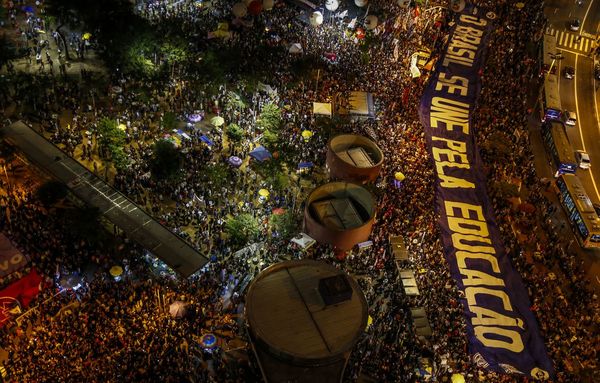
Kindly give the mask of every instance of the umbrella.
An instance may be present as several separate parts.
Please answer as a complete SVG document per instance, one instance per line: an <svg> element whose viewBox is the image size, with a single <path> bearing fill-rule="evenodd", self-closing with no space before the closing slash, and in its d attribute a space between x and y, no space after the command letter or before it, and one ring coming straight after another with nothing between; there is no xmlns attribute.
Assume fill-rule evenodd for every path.
<svg viewBox="0 0 600 383"><path fill-rule="evenodd" d="M204 334L200 339L200 343L203 348L207 349L211 349L215 347L217 343L217 339L215 335L210 333L206 334Z"/></svg>
<svg viewBox="0 0 600 383"><path fill-rule="evenodd" d="M266 189L263 188L258 191L259 196L267 198L270 194L270 192Z"/></svg>
<svg viewBox="0 0 600 383"><path fill-rule="evenodd" d="M242 162L242 159L236 156L232 156L230 157L229 157L228 161L232 166L237 167L241 166Z"/></svg>
<svg viewBox="0 0 600 383"><path fill-rule="evenodd" d="M367 5L368 4L368 0L355 0L355 5L358 7L363 7Z"/></svg>
<svg viewBox="0 0 600 383"><path fill-rule="evenodd" d="M314 11L310 17L310 24L313 26L317 26L322 24L323 22L323 15L321 12L317 11Z"/></svg>
<svg viewBox="0 0 600 383"><path fill-rule="evenodd" d="M275 215L283 215L285 213L285 209L281 208L276 208L272 210L272 213Z"/></svg>
<svg viewBox="0 0 600 383"><path fill-rule="evenodd" d="M337 0L326 0L325 5L326 9L332 12L337 10L339 6L339 1Z"/></svg>
<svg viewBox="0 0 600 383"><path fill-rule="evenodd" d="M184 302L180 301L174 301L169 307L169 311L170 315L174 318L181 318L186 314L187 310L186 308L187 306Z"/></svg>
<svg viewBox="0 0 600 383"><path fill-rule="evenodd" d="M127 128L125 124L119 124L118 127L119 130L125 131Z"/></svg>
<svg viewBox="0 0 600 383"><path fill-rule="evenodd" d="M234 15L235 16L240 18L246 16L247 12L247 9L245 4L241 2L240 2L233 4L232 12Z"/></svg>
<svg viewBox="0 0 600 383"><path fill-rule="evenodd" d="M223 125L225 121L224 121L223 117L219 116L214 116L216 117L211 118L210 123L215 126L218 127Z"/></svg>
<svg viewBox="0 0 600 383"><path fill-rule="evenodd" d="M35 10L33 6L24 6L21 8L24 12L29 13L33 13L31 14L35 13Z"/></svg>
<svg viewBox="0 0 600 383"><path fill-rule="evenodd" d="M313 135L313 132L308 130L305 130L301 132L302 136L305 140L309 140Z"/></svg>
<svg viewBox="0 0 600 383"><path fill-rule="evenodd" d="M298 166L298 168L302 169L305 168L309 168L314 166L313 162L305 161L307 162L300 162Z"/></svg>
<svg viewBox="0 0 600 383"><path fill-rule="evenodd" d="M262 10L263 6L261 1L255 0L248 5L248 11L250 14L255 16L259 14Z"/></svg>
<svg viewBox="0 0 600 383"><path fill-rule="evenodd" d="M195 113L188 115L188 121L194 123L196 123L202 120L202 115L198 113Z"/></svg>
<svg viewBox="0 0 600 383"><path fill-rule="evenodd" d="M255 159L261 162L271 158L272 156L270 152L265 148L262 146L258 146L248 154Z"/></svg>
<svg viewBox="0 0 600 383"><path fill-rule="evenodd" d="M456 374L452 374L451 379L452 383L465 383L465 379L463 375L458 373L454 373Z"/></svg>
<svg viewBox="0 0 600 383"><path fill-rule="evenodd" d="M214 142L207 137L208 136L202 135L200 138L200 140L209 146L215 145L214 144Z"/></svg>
<svg viewBox="0 0 600 383"><path fill-rule="evenodd" d="M112 267L111 267L109 271L110 275L114 277L117 277L123 274L123 268L120 266L116 265Z"/></svg>
<svg viewBox="0 0 600 383"><path fill-rule="evenodd" d="M356 33L356 38L360 40L365 38L365 31L361 28L357 28Z"/></svg>
<svg viewBox="0 0 600 383"><path fill-rule="evenodd" d="M378 20L377 16L374 15L370 15L365 18L365 26L367 30L372 30L376 28L378 24Z"/></svg>
<svg viewBox="0 0 600 383"><path fill-rule="evenodd" d="M83 34L82 37L83 40L87 40L90 39L92 35L90 34L92 33L87 32Z"/></svg>
<svg viewBox="0 0 600 383"><path fill-rule="evenodd" d="M396 180L401 182L402 181L405 179L405 175L401 172L396 172L394 177L395 177Z"/></svg>

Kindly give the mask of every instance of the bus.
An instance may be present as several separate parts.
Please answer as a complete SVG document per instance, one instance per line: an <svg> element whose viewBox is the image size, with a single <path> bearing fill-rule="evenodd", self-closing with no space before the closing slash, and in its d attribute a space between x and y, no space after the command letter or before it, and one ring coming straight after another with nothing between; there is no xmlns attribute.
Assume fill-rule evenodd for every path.
<svg viewBox="0 0 600 383"><path fill-rule="evenodd" d="M571 174L564 174L559 176L556 182L559 198L563 207L566 211L580 245L584 248L600 248L600 220L589 197L585 191L580 179L576 176Z"/></svg>
<svg viewBox="0 0 600 383"><path fill-rule="evenodd" d="M542 63L540 77L546 74L550 74L555 75L557 70L555 61L560 55L556 48L557 40L555 36L548 34L544 34L543 45L543 49L542 56L543 54Z"/></svg>
<svg viewBox="0 0 600 383"><path fill-rule="evenodd" d="M577 171L577 163L573 149L568 139L565 128L562 122L558 121L548 120L542 124L542 136L547 149L548 150L557 166L557 175L566 173L573 174Z"/></svg>
<svg viewBox="0 0 600 383"><path fill-rule="evenodd" d="M552 74L547 74L544 80L544 85L541 92L540 97L541 106L540 110L541 114L541 121L543 122L547 120L561 120L562 108L560 99L558 82L559 80L557 76Z"/></svg>

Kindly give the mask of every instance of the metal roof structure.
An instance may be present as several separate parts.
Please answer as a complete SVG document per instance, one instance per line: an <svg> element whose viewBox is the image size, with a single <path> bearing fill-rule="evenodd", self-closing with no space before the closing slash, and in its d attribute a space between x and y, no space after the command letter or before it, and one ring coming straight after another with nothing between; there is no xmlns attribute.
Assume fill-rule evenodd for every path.
<svg viewBox="0 0 600 383"><path fill-rule="evenodd" d="M252 334L273 353L285 359L310 364L337 358L351 349L367 326L367 304L359 285L353 280L349 279L353 292L351 299L332 306L327 306L318 292L319 280L344 273L323 261L301 260L282 262L268 267L252 281L246 296L246 315Z"/></svg>
<svg viewBox="0 0 600 383"><path fill-rule="evenodd" d="M22 122L18 121L2 129L4 139L15 146L33 163L46 171L54 178L66 184L73 194L90 206L98 208L102 215L125 232L129 238L135 241L163 261L176 272L183 277L188 277L203 267L209 260L206 256L200 253L182 238L172 232L153 218L123 194L106 183L37 132Z"/></svg>

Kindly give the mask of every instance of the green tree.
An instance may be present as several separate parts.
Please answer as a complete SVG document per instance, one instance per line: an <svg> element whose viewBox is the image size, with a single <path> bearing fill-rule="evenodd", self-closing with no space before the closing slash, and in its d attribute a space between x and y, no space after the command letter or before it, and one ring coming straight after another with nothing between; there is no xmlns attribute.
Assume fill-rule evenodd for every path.
<svg viewBox="0 0 600 383"><path fill-rule="evenodd" d="M229 178L229 167L222 163L217 163L206 168L205 173L209 183L213 186L213 188L217 189L225 185Z"/></svg>
<svg viewBox="0 0 600 383"><path fill-rule="evenodd" d="M238 143L243 139L244 135L244 130L238 125L234 123L230 124L226 127L225 132L228 138L233 142Z"/></svg>
<svg viewBox="0 0 600 383"><path fill-rule="evenodd" d="M158 48L150 35L137 35L135 39L127 48L124 57L124 68L125 72L150 77L155 74L158 68L152 60L152 59Z"/></svg>
<svg viewBox="0 0 600 383"><path fill-rule="evenodd" d="M188 50L183 40L175 39L171 39L160 46L160 52L162 56L171 67L171 77L173 77L175 70L176 66L184 62L188 59L190 55Z"/></svg>
<svg viewBox="0 0 600 383"><path fill-rule="evenodd" d="M177 123L177 118L174 112L166 112L163 117L162 121L162 125L164 129L170 131L176 127Z"/></svg>
<svg viewBox="0 0 600 383"><path fill-rule="evenodd" d="M274 231L278 233L280 237L284 238L288 238L296 234L298 230L298 223L290 211L287 211L282 214L272 214L269 220L269 224L271 231Z"/></svg>
<svg viewBox="0 0 600 383"><path fill-rule="evenodd" d="M65 184L57 181L52 180L44 183L39 187L36 193L37 197L43 205L47 207L52 205L56 203L67 196L68 190Z"/></svg>
<svg viewBox="0 0 600 383"><path fill-rule="evenodd" d="M236 247L241 247L258 237L260 231L258 221L250 214L244 213L228 219L225 225L225 230L229 237L229 241Z"/></svg>
<svg viewBox="0 0 600 383"><path fill-rule="evenodd" d="M160 140L155 143L153 150L153 154L151 164L151 171L153 176L159 179L176 179L181 175L182 163L183 160L181 154L172 142L167 140Z"/></svg>
<svg viewBox="0 0 600 383"><path fill-rule="evenodd" d="M125 139L125 134L118 126L117 121L105 117L100 120L98 125L99 141L99 145L100 151L106 153L117 169L124 169L129 163L128 157L124 151Z"/></svg>
<svg viewBox="0 0 600 383"><path fill-rule="evenodd" d="M123 146L125 143L125 133L121 130L118 127L117 121L106 117L105 117L100 120L98 124L99 142L99 146L102 148L107 148L112 145Z"/></svg>
<svg viewBox="0 0 600 383"><path fill-rule="evenodd" d="M242 97L238 94L236 92L230 91L228 92L227 93L226 102L226 106L228 109L235 110L241 110L246 108L247 107L246 103Z"/></svg>
<svg viewBox="0 0 600 383"><path fill-rule="evenodd" d="M0 37L0 68L9 61L18 58L19 54L18 50L12 40L8 38L7 34L2 34Z"/></svg>
<svg viewBox="0 0 600 383"><path fill-rule="evenodd" d="M263 107L257 121L258 126L262 129L267 130L274 132L278 132L282 122L282 117L280 108L276 105L272 103L266 103Z"/></svg>
<svg viewBox="0 0 600 383"><path fill-rule="evenodd" d="M276 171L271 177L269 180L274 190L278 191L282 191L286 190L289 186L290 182L289 181L289 177L285 173L280 171Z"/></svg>
<svg viewBox="0 0 600 383"><path fill-rule="evenodd" d="M124 150L122 146L114 145L110 145L109 148L111 155L111 159L116 169L121 170L125 168L129 165L129 159Z"/></svg>
<svg viewBox="0 0 600 383"><path fill-rule="evenodd" d="M262 143L268 148L272 148L276 147L279 143L279 134L270 130L265 130L261 139Z"/></svg>

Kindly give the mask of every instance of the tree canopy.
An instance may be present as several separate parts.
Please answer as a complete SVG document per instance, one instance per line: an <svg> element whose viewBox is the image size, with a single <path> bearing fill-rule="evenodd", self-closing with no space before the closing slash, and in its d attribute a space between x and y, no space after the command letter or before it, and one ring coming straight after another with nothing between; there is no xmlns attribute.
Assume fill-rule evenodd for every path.
<svg viewBox="0 0 600 383"><path fill-rule="evenodd" d="M153 150L153 154L151 164L151 172L154 177L160 179L173 179L178 178L181 173L182 165L182 157L180 153L172 142L167 140L160 140L155 143Z"/></svg>
<svg viewBox="0 0 600 383"><path fill-rule="evenodd" d="M250 241L256 239L260 232L259 225L256 219L251 214L245 213L227 219L225 226L225 230L229 237L229 241L236 247L241 247Z"/></svg>

